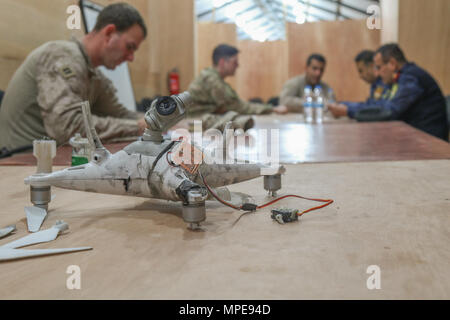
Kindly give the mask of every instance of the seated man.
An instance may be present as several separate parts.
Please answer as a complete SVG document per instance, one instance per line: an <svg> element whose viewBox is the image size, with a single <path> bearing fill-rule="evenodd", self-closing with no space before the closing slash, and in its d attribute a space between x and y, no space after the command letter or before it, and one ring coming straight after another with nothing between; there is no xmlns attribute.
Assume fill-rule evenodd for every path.
<svg viewBox="0 0 450 320"><path fill-rule="evenodd" d="M355 112L360 109L364 107L365 105L373 103L378 100L387 98L389 92L386 87L383 83L380 77L376 77L374 70L374 64L373 59L375 52L370 50L363 50L355 57L355 61L357 69L361 79L370 84L370 94L366 102L342 102L340 103L347 106L348 116L352 118ZM327 105L333 107L337 105L334 103Z"/></svg>
<svg viewBox="0 0 450 320"><path fill-rule="evenodd" d="M334 95L330 87L325 83L321 81L322 76L323 76L326 64L325 58L319 54L311 54L308 58L306 63L305 74L297 76L287 81L283 87L280 96L280 104L286 106L290 112L296 112L300 113L303 112L303 98L305 86L310 85L313 90L315 86L319 85L321 86L324 97L334 100Z"/></svg>
<svg viewBox="0 0 450 320"><path fill-rule="evenodd" d="M96 68L101 65L109 69L113 69L125 61L133 61L135 52L146 36L146 27L138 11L130 5L118 3L105 7L99 15L94 30L83 37L81 41L76 40L47 42L30 53L11 79L2 102L0 113L0 149L5 148L11 150L21 148L32 144L33 140L46 136L56 140L58 145L64 144L78 132L85 133L80 103L87 100L90 102L93 124L100 138L105 140L126 136L136 136L142 133L146 126L143 114L130 111L118 102L112 82L108 79Z"/></svg>
<svg viewBox="0 0 450 320"><path fill-rule="evenodd" d="M202 115L203 129L215 128L222 131L227 121L232 121L235 129L240 128L247 130L253 126L253 122L251 117L242 115L271 113L273 111L279 113L286 113L287 109L283 106L272 107L271 105L265 104L246 102L242 101L229 84L224 81L226 77L234 75L238 65L238 50L231 46L223 44L216 47L213 52L213 66L202 70L199 75L190 85L188 90L193 101L192 106L187 109L188 116L196 117Z"/></svg>
<svg viewBox="0 0 450 320"><path fill-rule="evenodd" d="M369 101L358 108L357 113L365 112L363 110L379 111L379 119L375 116L375 120L401 120L417 128L437 137L448 141L449 132L448 128L445 99L436 81L424 70L414 64L407 61L402 51L397 44L386 44L379 48L375 54L374 59L376 75L381 77L383 83L387 85L389 92L387 98L376 101ZM350 115L348 106L343 104L328 107L335 117Z"/></svg>

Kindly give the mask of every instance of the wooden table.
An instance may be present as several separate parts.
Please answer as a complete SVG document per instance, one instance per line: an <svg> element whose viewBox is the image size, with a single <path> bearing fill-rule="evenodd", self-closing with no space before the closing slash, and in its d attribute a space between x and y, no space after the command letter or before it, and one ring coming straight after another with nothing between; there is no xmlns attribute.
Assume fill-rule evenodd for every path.
<svg viewBox="0 0 450 320"><path fill-rule="evenodd" d="M248 132L254 142L254 146L238 148L242 154L253 154L259 160L264 153L261 143L269 142L271 135L278 136L276 140L279 144L273 144L272 148L278 147L279 163L312 163L370 161L403 160L438 159L450 159L450 144L414 128L402 122L397 121L385 122L359 123L346 119L335 120L327 117L322 125L310 124L305 124L302 115L290 114L288 115L277 115L255 116L255 127ZM20 154L12 157L0 160L0 165L36 165L36 159L30 154ZM59 147L53 164L69 166L71 162L71 146ZM131 142L123 142L112 144L104 144L113 154Z"/></svg>
<svg viewBox="0 0 450 320"><path fill-rule="evenodd" d="M37 245L29 248L54 248L92 246L90 251L0 263L0 299L450 299L450 229L450 160L426 160L422 161L402 161L287 165L287 174L283 176L282 194L295 193L303 196L335 199L333 204L321 210L305 214L298 222L281 225L270 219L270 208L244 216L236 223L241 214L216 202L207 202L207 218L200 232L189 231L182 219L180 204L157 200L86 193L53 188L54 199L50 204L50 213L42 228L50 228L58 219L67 222L70 229L53 242ZM17 233L0 240L0 246L27 234L24 206L29 205L29 191L22 179L34 172L34 167L4 167L0 168L1 227L16 223ZM231 191L250 193L259 204L266 201L262 178L230 186ZM72 265L79 266L81 271L81 290L67 290L66 283L68 277L67 268ZM368 266L377 265L381 271L381 290L367 290ZM305 209L316 203L297 199L287 199L277 205Z"/></svg>
<svg viewBox="0 0 450 320"><path fill-rule="evenodd" d="M28 153L17 154L7 158L0 160L0 165L11 166L36 166L37 162L36 158L33 156L32 151ZM57 152L55 157L53 160L53 165L58 166L71 166L72 148L70 145L65 145L57 148ZM120 142L118 143L112 143L103 145L112 153L116 153L132 142Z"/></svg>
<svg viewBox="0 0 450 320"><path fill-rule="evenodd" d="M450 144L400 121L378 122L335 121L328 118L322 125L312 124L305 124L302 120L302 116L298 115L298 120L292 117L272 116L265 116L256 118L255 129L250 130L256 141L261 140L261 136L267 134L260 129L273 130L278 128L280 140L279 150L281 163L313 163L403 160L440 159L450 159Z"/></svg>

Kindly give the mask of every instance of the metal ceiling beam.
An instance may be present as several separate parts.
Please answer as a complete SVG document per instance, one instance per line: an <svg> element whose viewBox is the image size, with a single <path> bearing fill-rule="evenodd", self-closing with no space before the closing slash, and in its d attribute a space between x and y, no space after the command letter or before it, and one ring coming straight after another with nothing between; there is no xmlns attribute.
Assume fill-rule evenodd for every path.
<svg viewBox="0 0 450 320"><path fill-rule="evenodd" d="M303 4L304 5L308 5L313 8L324 11L325 12L335 15L337 14L337 11L335 11L325 8L322 7L312 3L307 4L305 1L301 0L296 0L299 2ZM343 15L339 12L339 16L344 18L345 19L351 19L350 17ZM335 3L338 3L336 2L332 1Z"/></svg>
<svg viewBox="0 0 450 320"><path fill-rule="evenodd" d="M254 28L261 28L265 26L270 23L272 22L269 20L261 20L261 23L259 24L255 24Z"/></svg>
<svg viewBox="0 0 450 320"><path fill-rule="evenodd" d="M248 23L249 23L253 21L261 18L264 17L264 13L262 13L254 17L247 21L245 22Z"/></svg>
<svg viewBox="0 0 450 320"><path fill-rule="evenodd" d="M279 6L275 9L282 14L284 14L283 8L283 4L280 2L276 0L272 2L276 4ZM321 21L325 21L329 19L319 16L318 16L314 14L309 13L307 14ZM292 18L296 19L297 17L291 13L289 12L287 12L291 18ZM334 12L333 13L334 15Z"/></svg>
<svg viewBox="0 0 450 320"><path fill-rule="evenodd" d="M336 18L334 19L338 20L339 16L341 15L340 11L341 7L341 0L337 0L337 5L336 14Z"/></svg>
<svg viewBox="0 0 450 320"><path fill-rule="evenodd" d="M256 5L249 7L243 11L240 12L235 15L238 16L246 12L252 11L253 10L259 7ZM229 20L230 21L234 23L234 22L231 18L227 17L224 19L214 21L217 23L223 23ZM264 14L260 14L259 16L258 14L258 18L261 18L263 15ZM254 20L256 18L254 17L247 22L249 22Z"/></svg>
<svg viewBox="0 0 450 320"><path fill-rule="evenodd" d="M279 30L275 30L275 31L269 34L267 38L269 38L277 32L279 33L279 37L277 38L282 38L282 37L284 34L284 32L280 32Z"/></svg>
<svg viewBox="0 0 450 320"><path fill-rule="evenodd" d="M369 16L369 14L367 14L367 12L360 9L344 3L341 1L340 3L341 7L344 7L358 12L367 16ZM337 2L337 0L323 0L325 1L336 4Z"/></svg>
<svg viewBox="0 0 450 320"><path fill-rule="evenodd" d="M258 4L262 11L267 16L268 20L272 21L274 24L278 24L280 23L280 19L273 13L273 8L269 2L265 0L253 0L254 2Z"/></svg>
<svg viewBox="0 0 450 320"><path fill-rule="evenodd" d="M215 9L216 11L224 8L233 3L240 1L241 0L233 0L226 3L219 7L210 9L210 10L205 11L197 15L197 18L200 18L206 15L211 14Z"/></svg>
<svg viewBox="0 0 450 320"><path fill-rule="evenodd" d="M327 19L316 15L314 14L309 13L310 16L317 19L321 21L326 21ZM291 13L289 12L287 12L288 16L293 19L295 20L297 17ZM275 10L283 14L284 14L284 11L278 7ZM279 3L278 1L274 1L274 3Z"/></svg>
<svg viewBox="0 0 450 320"><path fill-rule="evenodd" d="M238 31L238 35L237 33L238 38L240 38L244 36L251 38L250 37L246 32L245 32L239 29Z"/></svg>
<svg viewBox="0 0 450 320"><path fill-rule="evenodd" d="M246 21L246 23L249 23L256 20L263 18L266 15L263 13L261 13L257 15ZM216 23L223 23L227 21L230 21L234 23L236 22L231 19L227 17L227 18L216 21ZM257 8L257 6L254 7Z"/></svg>
<svg viewBox="0 0 450 320"><path fill-rule="evenodd" d="M273 30L273 29L279 27L276 25L272 25L271 27L264 30L266 32ZM278 29L277 31L279 31Z"/></svg>
<svg viewBox="0 0 450 320"><path fill-rule="evenodd" d="M231 19L227 17L224 19L214 21L214 23L227 23L225 22L229 21L233 23L235 22Z"/></svg>
<svg viewBox="0 0 450 320"><path fill-rule="evenodd" d="M259 7L255 4L240 12L239 12L236 14L237 16L253 10Z"/></svg>
<svg viewBox="0 0 450 320"><path fill-rule="evenodd" d="M271 21L269 20L261 20L260 24L256 24L254 27L255 29L258 28L262 28L271 23ZM275 26L277 25L274 25L272 22L272 26ZM241 28L238 28L238 30L241 30ZM266 30L265 28L264 30Z"/></svg>
<svg viewBox="0 0 450 320"><path fill-rule="evenodd" d="M270 21L266 21L261 25L257 27L263 30L260 31L266 32L278 27L277 25L272 24L270 27L266 28L261 28L264 26L268 24L269 22ZM249 36L245 31L239 28L238 29L238 36L244 34ZM275 30L279 32L281 31L279 30ZM273 33L269 34L272 35Z"/></svg>

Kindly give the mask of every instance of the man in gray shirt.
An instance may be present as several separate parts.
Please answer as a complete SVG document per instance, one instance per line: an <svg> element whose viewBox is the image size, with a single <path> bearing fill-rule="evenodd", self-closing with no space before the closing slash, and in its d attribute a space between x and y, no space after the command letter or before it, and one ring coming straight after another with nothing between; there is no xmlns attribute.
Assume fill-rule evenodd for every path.
<svg viewBox="0 0 450 320"><path fill-rule="evenodd" d="M309 56L306 63L305 74L297 76L287 81L283 87L280 96L280 105L286 106L290 112L296 112L300 113L303 112L303 99L302 99L305 86L310 85L313 90L316 85L321 85L323 91L322 91L325 97L334 99L334 95L332 92L330 98L330 87L325 83L321 81L326 65L326 59L321 55L316 53Z"/></svg>

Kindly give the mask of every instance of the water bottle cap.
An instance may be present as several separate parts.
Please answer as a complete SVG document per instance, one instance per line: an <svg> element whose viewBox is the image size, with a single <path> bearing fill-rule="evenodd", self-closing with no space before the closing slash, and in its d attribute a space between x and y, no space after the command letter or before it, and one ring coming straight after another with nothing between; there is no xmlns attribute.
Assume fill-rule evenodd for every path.
<svg viewBox="0 0 450 320"><path fill-rule="evenodd" d="M314 87L320 89L323 87L319 84Z"/></svg>

